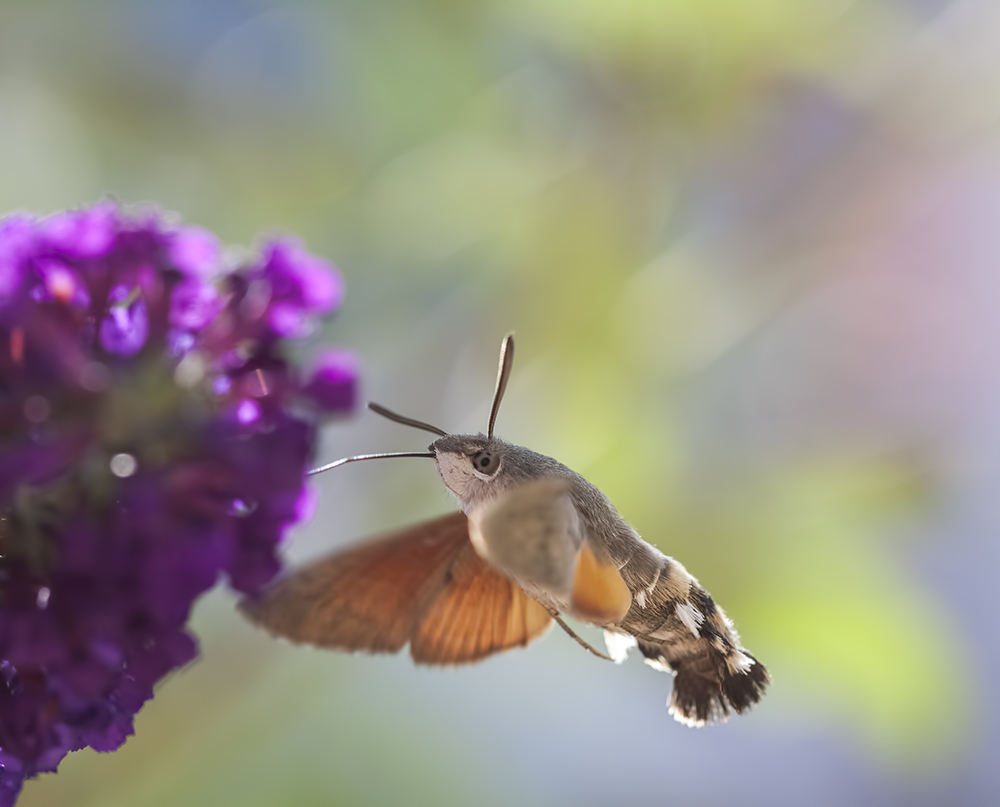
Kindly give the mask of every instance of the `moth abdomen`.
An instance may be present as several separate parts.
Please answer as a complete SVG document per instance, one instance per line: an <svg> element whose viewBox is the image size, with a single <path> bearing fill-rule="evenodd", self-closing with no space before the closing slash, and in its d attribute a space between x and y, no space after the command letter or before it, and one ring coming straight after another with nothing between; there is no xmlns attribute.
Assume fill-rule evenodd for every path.
<svg viewBox="0 0 1000 807"><path fill-rule="evenodd" d="M681 722L697 726L727 719L731 712L741 713L760 700L770 680L767 669L743 648L733 624L712 597L678 561L658 553L661 559L655 574L646 573L644 580L630 580L634 601L633 606L617 629L634 636L648 664L675 675L670 711Z"/></svg>

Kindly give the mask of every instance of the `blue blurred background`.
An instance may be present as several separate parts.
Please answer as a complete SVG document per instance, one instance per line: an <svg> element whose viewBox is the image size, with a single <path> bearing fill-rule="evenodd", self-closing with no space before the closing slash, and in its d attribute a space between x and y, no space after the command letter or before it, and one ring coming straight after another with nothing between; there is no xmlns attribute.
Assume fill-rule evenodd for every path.
<svg viewBox="0 0 1000 807"><path fill-rule="evenodd" d="M473 668L418 670L406 658L343 656L277 643L242 622L226 592L203 598L194 615L203 658L165 682L137 720L137 734L116 754L78 753L25 789L22 805L652 805L990 805L1000 803L1000 701L995 684L1000 655L995 577L1000 564L1000 6L990 0L334 0L1 0L0 5L0 211L70 208L110 193L127 202L153 200L237 244L272 226L294 231L343 270L349 294L341 313L304 353L328 342L352 347L361 361L365 397L454 431L485 427L500 336L515 329L519 355L497 430L505 438L558 458L601 486L646 538L682 561L733 615L747 645L772 668L774 687L754 712L718 727L688 730L666 715L670 679L632 659L619 668L591 657L561 633ZM289 539L290 563L452 507L429 462L402 460L349 466L322 477L318 515ZM325 430L321 461L365 451L422 449L428 437L362 412Z"/></svg>

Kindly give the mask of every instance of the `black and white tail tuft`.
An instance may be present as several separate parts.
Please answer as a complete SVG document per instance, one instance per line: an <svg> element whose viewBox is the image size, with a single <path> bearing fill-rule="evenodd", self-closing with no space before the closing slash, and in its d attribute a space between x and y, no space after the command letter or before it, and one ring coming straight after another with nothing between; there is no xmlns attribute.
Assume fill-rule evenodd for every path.
<svg viewBox="0 0 1000 807"><path fill-rule="evenodd" d="M771 679L765 667L746 651L739 652L739 658L728 657L713 648L708 648L701 653L677 660L668 661L663 649L657 645L639 641L639 648L650 664L656 667L673 673L675 677L669 712L679 721L691 727L726 721L732 712L742 714L761 699Z"/></svg>

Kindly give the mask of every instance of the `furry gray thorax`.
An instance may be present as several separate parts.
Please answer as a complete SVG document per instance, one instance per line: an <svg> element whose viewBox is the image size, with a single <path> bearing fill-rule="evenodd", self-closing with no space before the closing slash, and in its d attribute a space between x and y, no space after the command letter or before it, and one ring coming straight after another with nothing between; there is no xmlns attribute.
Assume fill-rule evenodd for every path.
<svg viewBox="0 0 1000 807"><path fill-rule="evenodd" d="M461 508L467 515L517 486L539 479L558 479L567 481L568 491L584 522L596 553L620 568L630 560L635 550L634 540L640 537L635 530L619 513L609 498L598 488L578 473L552 458L495 437L490 438L481 433L473 435L448 435L433 442L428 448L436 454L435 463L443 482L461 501ZM483 451L492 452L499 460L499 467L489 476L475 472L471 458Z"/></svg>

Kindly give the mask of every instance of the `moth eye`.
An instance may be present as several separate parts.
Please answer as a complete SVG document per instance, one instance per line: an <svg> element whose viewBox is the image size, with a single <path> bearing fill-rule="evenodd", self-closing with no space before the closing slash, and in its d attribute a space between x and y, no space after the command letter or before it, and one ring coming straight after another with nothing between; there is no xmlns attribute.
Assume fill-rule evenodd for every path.
<svg viewBox="0 0 1000 807"><path fill-rule="evenodd" d="M478 473L489 476L495 473L499 466L499 459L493 452L486 450L482 450L472 455L471 460L473 467Z"/></svg>

